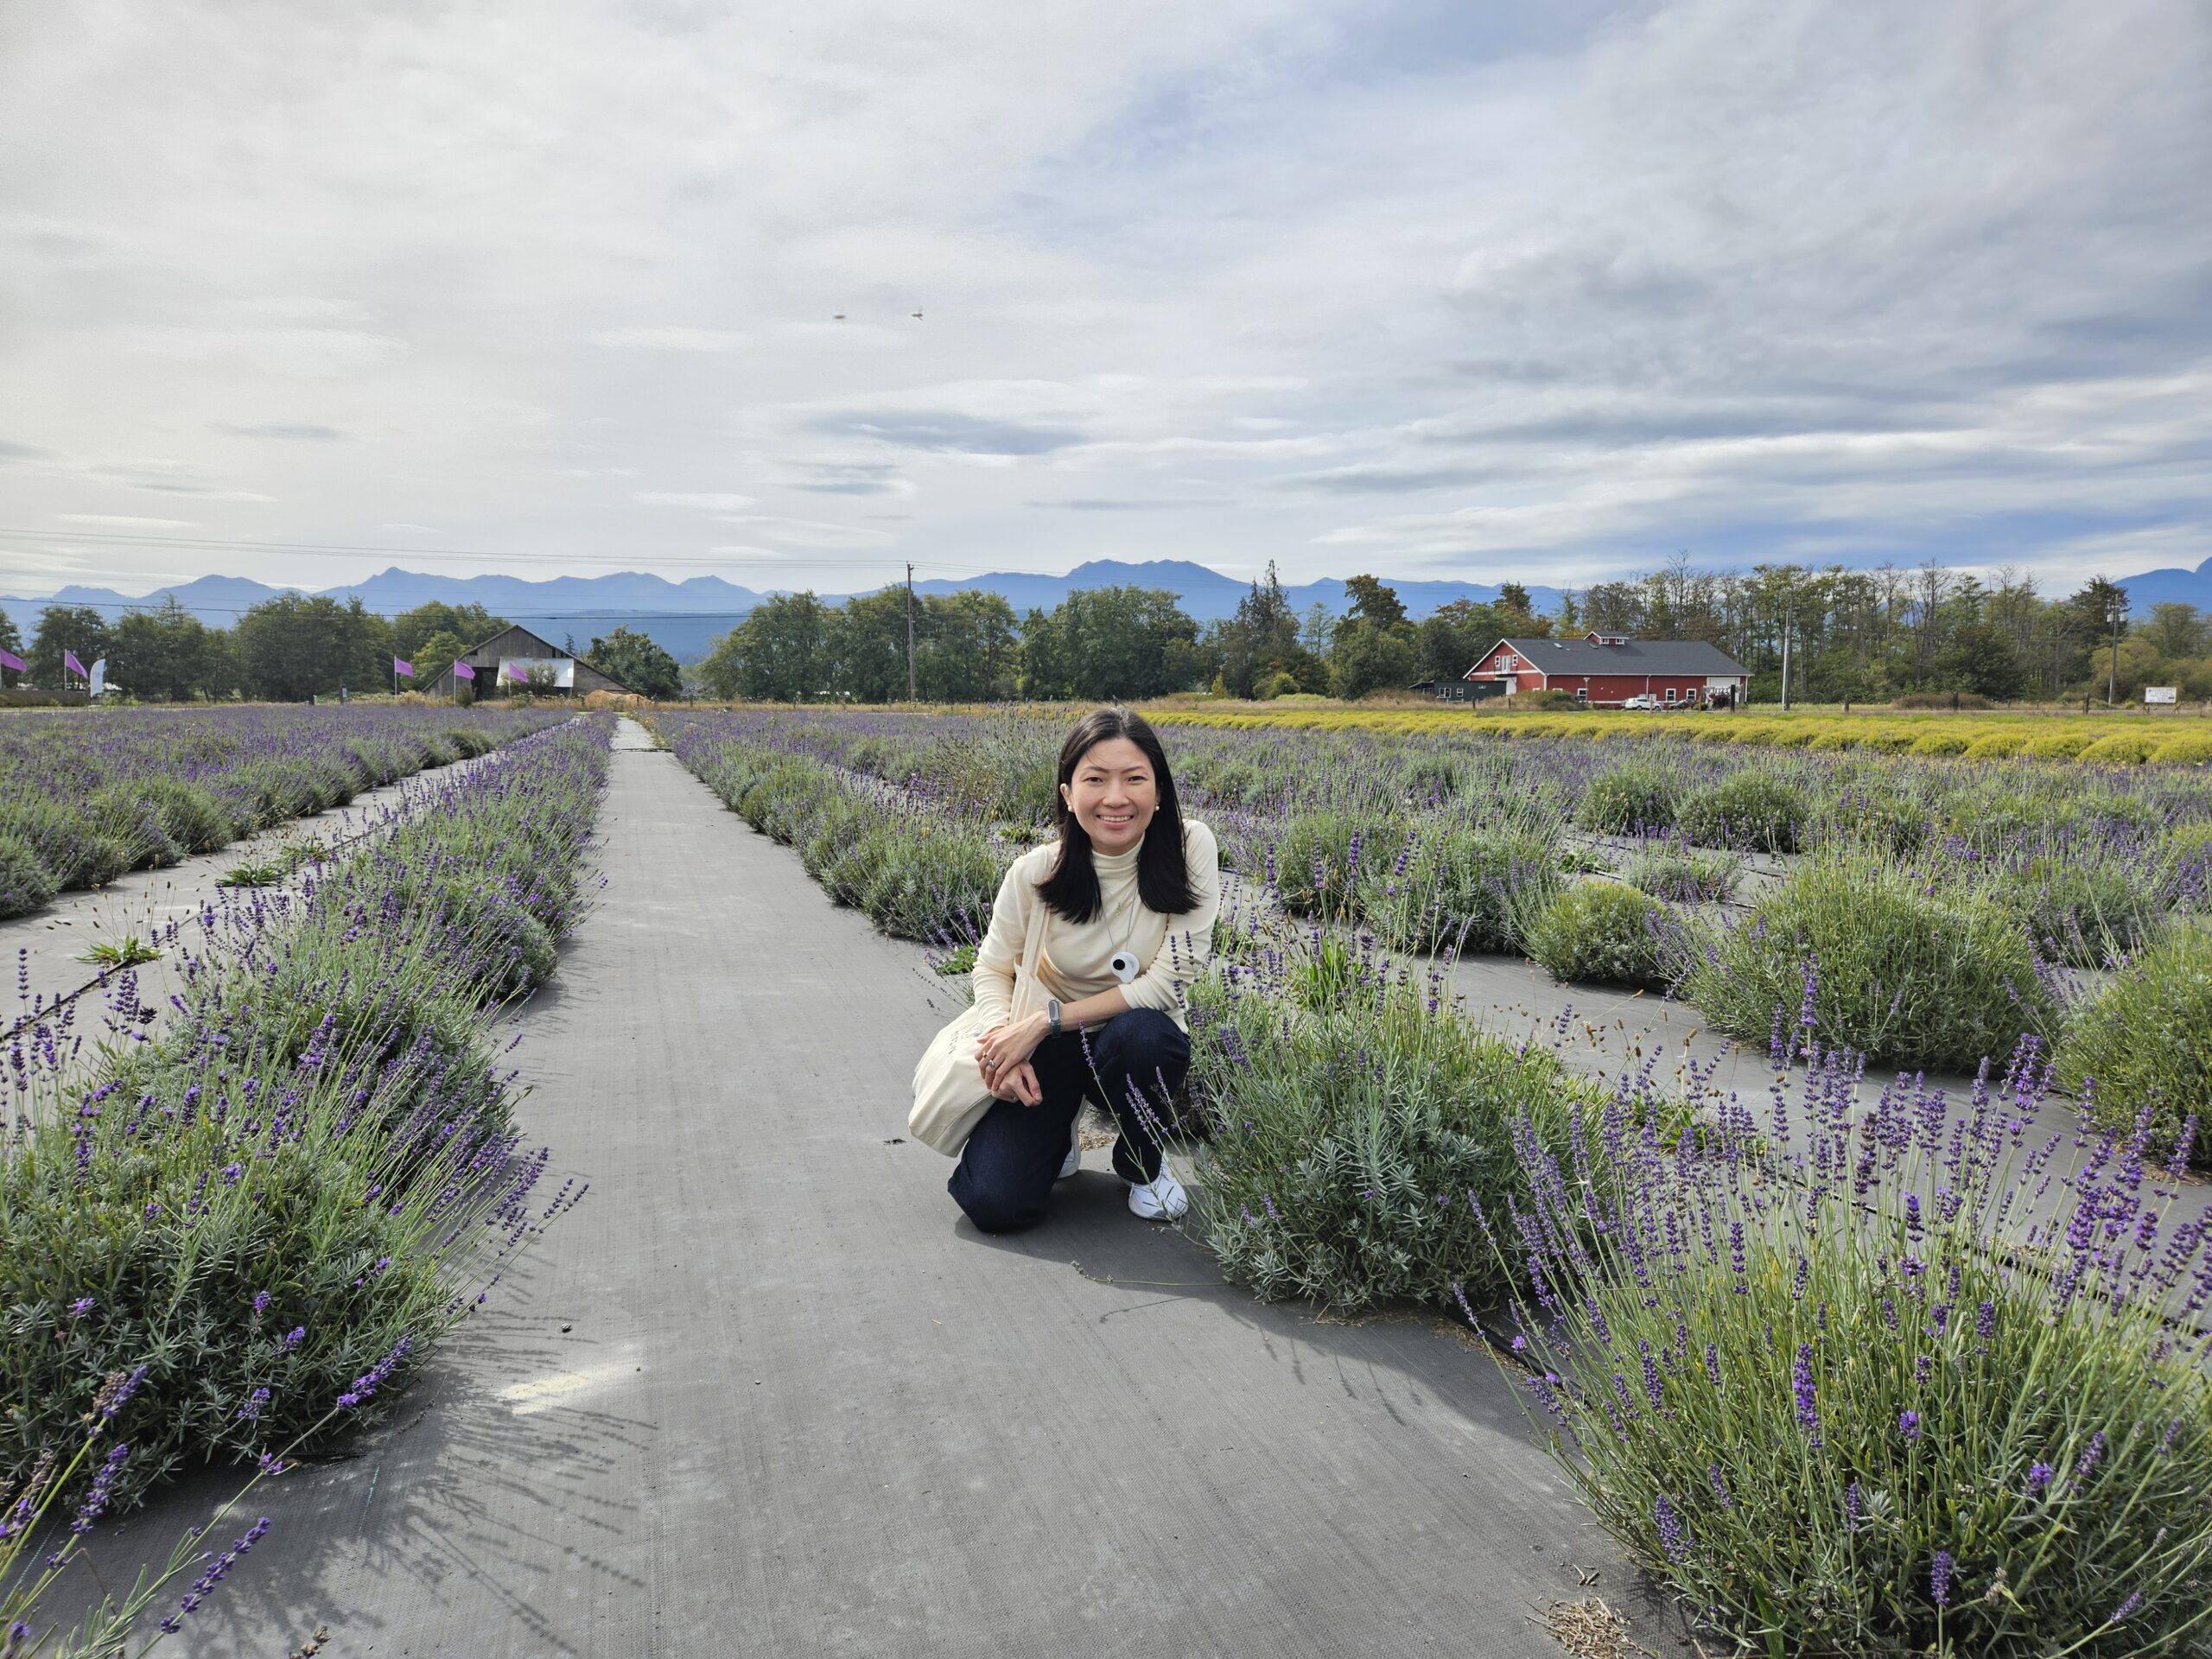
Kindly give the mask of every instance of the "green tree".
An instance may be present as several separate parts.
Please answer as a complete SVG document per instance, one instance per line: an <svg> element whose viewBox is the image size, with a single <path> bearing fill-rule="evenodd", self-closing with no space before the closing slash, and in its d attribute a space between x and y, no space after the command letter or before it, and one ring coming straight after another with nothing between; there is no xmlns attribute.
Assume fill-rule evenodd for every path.
<svg viewBox="0 0 2212 1659"><path fill-rule="evenodd" d="M43 688L59 688L74 672L65 668L65 652L73 652L88 671L92 663L106 653L112 639L111 625L95 607L56 605L42 609L27 657L30 681Z"/></svg>
<svg viewBox="0 0 2212 1659"><path fill-rule="evenodd" d="M1204 683L1207 671L1198 626L1169 590L1118 586L1071 592L1050 615L1033 609L1023 626L1021 658L1024 695L1038 698L1097 701L1145 699Z"/></svg>
<svg viewBox="0 0 2212 1659"><path fill-rule="evenodd" d="M906 700L907 693L907 594L903 584L893 584L874 594L854 596L830 613L827 642L832 687L838 694L864 702L884 703Z"/></svg>
<svg viewBox="0 0 2212 1659"><path fill-rule="evenodd" d="M1961 623L1950 630L1948 643L1938 659L1939 689L1970 691L2000 701L2018 698L2025 686L2026 673L2008 635L1996 625L1981 620Z"/></svg>
<svg viewBox="0 0 2212 1659"><path fill-rule="evenodd" d="M243 679L250 695L270 700L299 701L312 694L332 694L342 687L369 690L389 683L391 625L365 609L358 596L341 605L330 597L285 593L253 606L240 617L234 633Z"/></svg>
<svg viewBox="0 0 2212 1659"><path fill-rule="evenodd" d="M0 649L19 657L22 656L23 644L19 628L11 614L0 608ZM13 686L22 677L12 669L0 668L0 686Z"/></svg>
<svg viewBox="0 0 2212 1659"><path fill-rule="evenodd" d="M411 679L401 679L402 690L427 688L439 675L445 672L481 639L468 641L451 632L441 631L416 642L412 652L396 651L394 654L410 662L416 671Z"/></svg>
<svg viewBox="0 0 2212 1659"><path fill-rule="evenodd" d="M1349 601L1348 616L1382 626L1393 626L1408 622L1408 614L1395 589L1371 575L1357 575L1346 580L1344 587Z"/></svg>
<svg viewBox="0 0 2212 1659"><path fill-rule="evenodd" d="M1325 667L1300 643L1300 620L1283 591L1274 563L1270 561L1264 575L1239 601L1236 613L1217 631L1222 657L1220 677L1230 696L1252 697L1260 688L1287 674L1303 690L1317 689L1325 677Z"/></svg>
<svg viewBox="0 0 2212 1659"><path fill-rule="evenodd" d="M985 591L966 590L949 594L923 596L917 601L915 655L917 691L925 700L959 702L989 701L1012 697L1016 688L1019 653L1014 612L1002 596Z"/></svg>
<svg viewBox="0 0 2212 1659"><path fill-rule="evenodd" d="M1446 602L1419 624L1416 672L1408 678L1459 679L1510 631L1507 620L1491 605L1463 599Z"/></svg>
<svg viewBox="0 0 2212 1659"><path fill-rule="evenodd" d="M449 634L463 640L462 651L473 648L510 626L509 620L493 614L484 606L473 602L456 606L432 600L402 613L391 622L393 654L411 662L435 635Z"/></svg>
<svg viewBox="0 0 2212 1659"><path fill-rule="evenodd" d="M2203 655L2207 648L2206 620L2196 607L2185 603L2168 601L2153 604L2150 619L2137 630L2162 659L2186 659Z"/></svg>
<svg viewBox="0 0 2212 1659"><path fill-rule="evenodd" d="M681 672L672 655L647 635L619 625L608 636L594 638L585 656L593 664L631 691L655 700L673 700L682 696Z"/></svg>
<svg viewBox="0 0 2212 1659"><path fill-rule="evenodd" d="M111 626L99 611L91 606L48 606L41 612L30 650L25 653L30 682L41 688L52 689L62 687L65 677L64 652L73 652L88 671L96 659L106 654L112 641Z"/></svg>
<svg viewBox="0 0 2212 1659"><path fill-rule="evenodd" d="M154 609L129 611L115 623L110 649L109 678L132 696L174 702L227 695L236 688L236 664L223 632L207 627L171 596Z"/></svg>
<svg viewBox="0 0 2212 1659"><path fill-rule="evenodd" d="M717 640L701 667L701 677L710 694L719 698L798 702L819 696L832 687L827 643L832 613L811 591L772 596L762 601L738 626Z"/></svg>
<svg viewBox="0 0 2212 1659"><path fill-rule="evenodd" d="M1349 612L1332 633L1330 658L1332 683L1338 696L1354 700L1375 690L1407 686L1414 677L1423 645L1421 632L1411 624L1395 591L1371 575L1357 575L1346 581L1346 593L1352 601Z"/></svg>

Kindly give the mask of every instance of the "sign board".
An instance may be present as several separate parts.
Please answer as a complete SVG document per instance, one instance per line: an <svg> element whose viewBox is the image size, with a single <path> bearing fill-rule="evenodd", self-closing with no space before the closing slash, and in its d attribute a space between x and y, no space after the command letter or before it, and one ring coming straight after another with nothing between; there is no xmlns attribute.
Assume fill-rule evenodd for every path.
<svg viewBox="0 0 2212 1659"><path fill-rule="evenodd" d="M2144 690L2144 701L2145 704L2177 704L2177 689L2171 686L2146 686Z"/></svg>
<svg viewBox="0 0 2212 1659"><path fill-rule="evenodd" d="M497 677L500 683L512 684L519 678L526 680L535 676L550 675L550 683L556 689L574 690L575 660L572 658L501 658Z"/></svg>

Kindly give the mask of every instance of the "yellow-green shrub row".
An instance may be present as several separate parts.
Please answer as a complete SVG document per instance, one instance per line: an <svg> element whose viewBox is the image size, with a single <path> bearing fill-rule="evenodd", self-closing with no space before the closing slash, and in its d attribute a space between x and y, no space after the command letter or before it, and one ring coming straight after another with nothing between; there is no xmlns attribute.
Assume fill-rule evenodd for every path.
<svg viewBox="0 0 2212 1659"><path fill-rule="evenodd" d="M1700 743L1832 751L1858 749L1929 757L2073 759L2106 765L2202 765L2212 761L2212 725L2182 724L2171 718L1945 715L1910 716L1702 715L1662 718L1630 714L1473 715L1463 709L1292 709L1211 712L1177 708L1149 711L1155 722L1250 730L1276 728L1429 735L1443 728L1501 741L1533 737L1631 741L1647 738L1685 738Z"/></svg>

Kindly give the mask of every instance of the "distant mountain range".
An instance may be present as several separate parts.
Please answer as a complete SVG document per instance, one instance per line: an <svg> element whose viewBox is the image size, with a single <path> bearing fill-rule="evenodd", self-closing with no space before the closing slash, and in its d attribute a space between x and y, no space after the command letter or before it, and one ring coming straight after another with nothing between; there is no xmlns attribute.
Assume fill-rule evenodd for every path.
<svg viewBox="0 0 2212 1659"><path fill-rule="evenodd" d="M343 602L358 596L370 610L391 617L429 601L479 604L557 643L572 636L578 649L620 625L647 633L683 663L696 661L767 594L709 575L677 582L640 572L533 581L495 575L462 578L412 572L394 567L361 582L318 590L278 588L246 578L210 575L131 597L108 588L70 585L42 598L0 597L28 639L46 605L92 606L111 617L172 597L212 626L228 626L243 611L283 591L317 592ZM1101 561L1085 563L1061 576L1005 571L965 579L917 582L918 594L982 590L998 593L1018 612L1055 607L1072 591L1122 585L1167 589L1177 594L1187 613L1203 621L1230 617L1250 585L1189 561ZM1497 585L1448 581L1392 582L1411 614L1421 617L1454 600L1495 601ZM1335 615L1348 608L1343 581L1332 578L1285 588L1287 595L1300 613L1319 601ZM1556 607L1560 589L1533 585L1528 591L1540 610ZM849 595L823 595L833 602Z"/></svg>
<svg viewBox="0 0 2212 1659"><path fill-rule="evenodd" d="M359 583L318 590L278 588L246 578L212 575L130 597L108 588L71 586L41 598L0 596L28 639L45 605L92 605L111 617L173 597L213 626L228 626L242 611L283 591L321 592L342 602L358 596L369 609L391 617L432 600L457 604L476 602L558 643L572 637L577 648L621 625L649 634L682 662L695 662L766 595L709 575L677 582L641 572L532 581L502 575L451 577L392 568ZM978 589L998 593L1018 612L1054 607L1072 591L1122 585L1168 589L1200 621L1228 618L1250 585L1192 561L1088 562L1061 575L1002 571L957 581L937 579L915 583L917 593L944 594ZM2158 569L2121 579L2136 613L2165 601L2180 601L2212 612L2212 557L2193 569ZM1501 590L1496 583L1386 579L1416 619L1458 599L1493 602ZM1290 601L1301 613L1318 601L1336 615L1347 609L1344 582L1329 578L1285 588ZM1539 611L1555 610L1561 589L1531 584L1527 590Z"/></svg>

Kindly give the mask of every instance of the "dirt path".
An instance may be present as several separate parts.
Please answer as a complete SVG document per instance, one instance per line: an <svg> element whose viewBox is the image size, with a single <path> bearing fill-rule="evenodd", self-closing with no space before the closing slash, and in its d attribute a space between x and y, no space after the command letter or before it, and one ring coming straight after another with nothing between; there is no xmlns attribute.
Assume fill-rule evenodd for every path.
<svg viewBox="0 0 2212 1659"><path fill-rule="evenodd" d="M350 1462L296 1472L269 1491L276 1529L189 1626L186 1654L281 1653L322 1623L334 1656L952 1655L1556 1656L1529 1611L1586 1594L1571 1562L1597 1567L1599 1592L1633 1606L1632 1582L1534 1445L1517 1402L1489 1360L1425 1320L1324 1325L1221 1284L1210 1256L1172 1231L1135 1220L1098 1153L1037 1231L1000 1240L976 1234L943 1192L948 1162L900 1139L912 1058L954 1001L855 914L833 909L788 851L753 833L666 754L618 752L602 821L608 888L568 945L561 978L521 1015L525 1125L593 1188ZM102 1547L132 1558L171 1535L187 1511L171 1500Z"/></svg>

